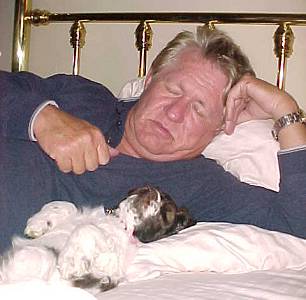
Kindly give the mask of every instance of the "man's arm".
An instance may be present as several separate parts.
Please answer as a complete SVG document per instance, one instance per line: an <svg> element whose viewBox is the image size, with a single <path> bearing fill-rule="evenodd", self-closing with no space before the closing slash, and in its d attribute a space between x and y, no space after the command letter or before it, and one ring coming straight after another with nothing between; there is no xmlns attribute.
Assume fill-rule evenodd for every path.
<svg viewBox="0 0 306 300"><path fill-rule="evenodd" d="M36 117L33 125L34 133L38 142L44 151L56 161L62 171L67 172L72 171L79 174L87 170L94 170L98 165L107 163L109 156L118 153L114 150L108 151L102 132L107 132L116 120L116 99L109 90L97 83L78 76L62 75L57 75L44 79L31 73L25 72L16 73L0 72L0 115L1 135L8 138L28 140L28 127L34 112L43 103L50 100L54 101L60 109L50 106L45 107Z"/></svg>
<svg viewBox="0 0 306 300"><path fill-rule="evenodd" d="M2 71L0 71L0 122L1 136L10 138L28 140L28 125L32 115L35 110L40 104L48 99L48 96L43 94L42 90L44 86L43 80L39 77L33 74L27 72L13 73Z"/></svg>
<svg viewBox="0 0 306 300"><path fill-rule="evenodd" d="M252 76L245 76L233 87L228 96L226 107L225 122L225 132L229 134L233 132L235 125L239 123L254 119L266 119L271 118L276 122L283 117L299 111L298 103L287 93L279 89L275 86ZM296 122L281 128L278 135L278 139L281 149L288 149L306 145L306 127L304 123Z"/></svg>

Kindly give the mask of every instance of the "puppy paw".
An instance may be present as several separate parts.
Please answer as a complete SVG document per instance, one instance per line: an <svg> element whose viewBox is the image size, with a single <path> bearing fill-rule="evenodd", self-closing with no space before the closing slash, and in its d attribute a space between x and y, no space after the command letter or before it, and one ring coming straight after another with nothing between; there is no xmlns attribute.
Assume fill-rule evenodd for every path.
<svg viewBox="0 0 306 300"><path fill-rule="evenodd" d="M77 213L77 209L74 204L64 201L53 201L43 206L41 210L30 218L27 223L24 233L27 237L32 238L37 238L43 235L65 220L69 216Z"/></svg>

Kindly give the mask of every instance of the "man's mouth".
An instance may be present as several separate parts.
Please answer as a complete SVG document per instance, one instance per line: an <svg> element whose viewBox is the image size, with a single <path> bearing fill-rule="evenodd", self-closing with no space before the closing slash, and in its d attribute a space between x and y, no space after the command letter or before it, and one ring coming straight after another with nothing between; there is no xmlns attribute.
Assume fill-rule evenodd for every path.
<svg viewBox="0 0 306 300"><path fill-rule="evenodd" d="M160 122L153 120L151 120L153 124L154 128L154 130L156 130L161 137L170 138L168 137L172 138L172 136L169 130L163 126Z"/></svg>

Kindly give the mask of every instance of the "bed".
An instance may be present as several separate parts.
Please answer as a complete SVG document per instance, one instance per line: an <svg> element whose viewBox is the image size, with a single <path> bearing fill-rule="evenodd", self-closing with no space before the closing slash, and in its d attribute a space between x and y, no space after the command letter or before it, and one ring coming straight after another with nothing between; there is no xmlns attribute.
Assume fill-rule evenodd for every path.
<svg viewBox="0 0 306 300"><path fill-rule="evenodd" d="M42 281L26 282L0 286L0 298L5 299L40 299L43 292L44 299L110 299L114 300L127 299L306 299L306 240L281 233L269 231L249 225L237 225L222 223L199 223L175 235L149 244L141 245L132 263L128 268L126 279L115 289L93 296L79 289ZM14 44L12 71L28 70L29 42L29 34L33 24L37 26L55 22L71 22L70 39L73 50L73 74L80 74L81 50L85 42L85 31L86 23L94 22L103 24L108 22L137 23L136 44L139 54L138 78L130 80L119 93L119 100L138 96L142 89L143 78L147 70L147 54L152 43L152 32L151 23L186 23L198 25L203 24L213 27L222 24L255 24L272 25L276 27L274 38L274 49L278 62L277 79L276 83L281 90L285 88L287 60L292 52L294 37L292 27L306 25L306 14L222 13L68 13L52 13L42 10L32 10L29 0L16 1ZM276 154L279 148L269 133L273 124L269 121L255 122L251 121L238 127L231 139L224 135L219 135L205 151L205 155L215 160L227 170L244 182L265 187L277 192L279 187L279 172ZM242 143L247 134L249 143Z"/></svg>

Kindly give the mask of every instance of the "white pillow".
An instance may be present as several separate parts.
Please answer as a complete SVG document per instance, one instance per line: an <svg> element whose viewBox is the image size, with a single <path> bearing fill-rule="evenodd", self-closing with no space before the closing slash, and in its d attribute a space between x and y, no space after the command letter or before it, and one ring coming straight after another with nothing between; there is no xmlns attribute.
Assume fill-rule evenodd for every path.
<svg viewBox="0 0 306 300"><path fill-rule="evenodd" d="M139 98L142 92L143 92L145 81L145 77L141 77L139 78L133 79L128 82L123 86L118 95L119 102L121 100L122 100Z"/></svg>
<svg viewBox="0 0 306 300"><path fill-rule="evenodd" d="M208 271L213 272L233 274L243 273L258 270L271 270L275 271L285 269L291 269L300 270L306 268L306 240L298 238L288 234L270 231L250 225L223 223L199 223L194 226L182 231L177 234L155 242L144 244L140 246L133 262L128 268L127 273L127 281L133 281L154 278L167 273Z"/></svg>
<svg viewBox="0 0 306 300"><path fill-rule="evenodd" d="M257 120L243 123L237 126L234 133L230 136L223 133L219 134L206 149L202 153L205 157L213 159L227 171L231 173L241 181L250 184L264 187L275 191L279 191L279 184L280 178L278 161L277 157L277 153L279 149L279 144L273 138L271 134L271 129L273 124L272 120ZM143 90L145 78L134 79L125 84L119 95L119 100L135 100L140 96Z"/></svg>
<svg viewBox="0 0 306 300"><path fill-rule="evenodd" d="M264 187L275 191L279 191L280 174L277 155L279 149L279 143L275 141L272 136L271 131L273 124L273 120L254 120L237 125L234 132L231 136L221 132L205 149L202 153L205 157L213 159L227 171L231 173L242 181L250 184Z"/></svg>

